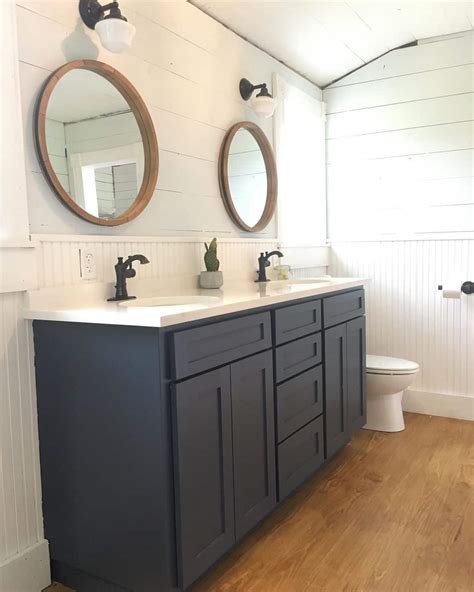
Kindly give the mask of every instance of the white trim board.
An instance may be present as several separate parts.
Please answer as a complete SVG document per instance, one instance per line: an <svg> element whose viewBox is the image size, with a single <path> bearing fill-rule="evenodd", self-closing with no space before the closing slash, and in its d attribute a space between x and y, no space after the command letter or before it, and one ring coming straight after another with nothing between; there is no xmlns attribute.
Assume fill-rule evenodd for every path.
<svg viewBox="0 0 474 592"><path fill-rule="evenodd" d="M364 243L377 242L382 243L386 242L429 241L453 241L474 240L474 232L466 232L452 233L448 232L446 233L436 233L416 234L406 235L386 236L380 235L372 237L347 238L331 239L328 240L328 246L340 244L357 243Z"/></svg>
<svg viewBox="0 0 474 592"><path fill-rule="evenodd" d="M444 417L474 421L474 397L437 393L409 389L404 392L402 407L404 411Z"/></svg>
<svg viewBox="0 0 474 592"><path fill-rule="evenodd" d="M36 248L12 247L6 248L0 248L0 293L18 292L30 289L34 289L38 287L37 276L37 269Z"/></svg>
<svg viewBox="0 0 474 592"><path fill-rule="evenodd" d="M43 540L13 556L0 565L0 590L3 592L39 592L43 590L51 584L49 557L49 548L48 541L44 539Z"/></svg>
<svg viewBox="0 0 474 592"><path fill-rule="evenodd" d="M105 243L109 242L112 243L138 242L142 243L146 242L155 243L201 243L212 239L213 235L184 237L178 236L140 236L94 235L59 234L33 234L31 239L40 242L73 242L88 243L92 242ZM270 237L263 238L257 238L251 237L247 238L239 237L220 237L219 233L215 233L219 243L277 243L279 239Z"/></svg>

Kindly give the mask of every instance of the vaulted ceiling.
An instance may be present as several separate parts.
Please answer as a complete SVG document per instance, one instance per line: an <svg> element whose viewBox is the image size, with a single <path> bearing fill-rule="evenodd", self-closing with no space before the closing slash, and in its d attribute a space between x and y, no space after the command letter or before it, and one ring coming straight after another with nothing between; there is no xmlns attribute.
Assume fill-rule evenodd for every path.
<svg viewBox="0 0 474 592"><path fill-rule="evenodd" d="M188 0L193 4L237 33L318 85L323 86L359 67L389 50L417 40L473 29L473 2L417 1L406 0L397 2L380 0L371 2L351 1L346 2L292 1L281 2L270 0L239 1L227 0L211 1L207 0Z"/></svg>

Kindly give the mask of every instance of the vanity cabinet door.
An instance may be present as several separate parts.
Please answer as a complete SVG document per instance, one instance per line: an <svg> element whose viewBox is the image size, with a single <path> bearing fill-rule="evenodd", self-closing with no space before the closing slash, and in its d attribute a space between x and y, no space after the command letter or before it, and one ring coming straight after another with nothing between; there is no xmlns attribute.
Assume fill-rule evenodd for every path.
<svg viewBox="0 0 474 592"><path fill-rule="evenodd" d="M366 422L366 395L365 360L366 356L365 335L365 317L359 317L347 323L339 325L325 331L325 393L326 437L327 457L330 457L347 442Z"/></svg>
<svg viewBox="0 0 474 592"><path fill-rule="evenodd" d="M351 435L358 431L366 422L366 336L365 317L360 317L351 321L346 324L347 338L347 424L350 431Z"/></svg>
<svg viewBox="0 0 474 592"><path fill-rule="evenodd" d="M325 402L326 430L326 453L329 458L350 439L347 423L346 387L347 373L347 361L346 344L347 340L346 325L342 324L325 331L324 337L325 341Z"/></svg>
<svg viewBox="0 0 474 592"><path fill-rule="evenodd" d="M235 363L231 365L232 410L233 432L234 478L236 539L240 539L276 506L276 486L273 381L272 352L263 352Z"/></svg>
<svg viewBox="0 0 474 592"><path fill-rule="evenodd" d="M175 385L173 389L173 449L174 453L176 521L179 587L186 588L233 546L235 539L234 516L232 437L231 397L230 386L230 367L226 366Z"/></svg>

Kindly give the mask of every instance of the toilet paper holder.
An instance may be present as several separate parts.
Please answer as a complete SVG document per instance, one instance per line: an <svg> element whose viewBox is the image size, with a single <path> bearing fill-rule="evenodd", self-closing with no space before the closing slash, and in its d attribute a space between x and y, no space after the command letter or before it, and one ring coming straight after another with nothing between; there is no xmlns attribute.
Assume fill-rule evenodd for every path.
<svg viewBox="0 0 474 592"><path fill-rule="evenodd" d="M474 282L472 281L465 281L461 286L461 292L467 295L469 295L474 294ZM443 290L443 285L438 285L438 290Z"/></svg>

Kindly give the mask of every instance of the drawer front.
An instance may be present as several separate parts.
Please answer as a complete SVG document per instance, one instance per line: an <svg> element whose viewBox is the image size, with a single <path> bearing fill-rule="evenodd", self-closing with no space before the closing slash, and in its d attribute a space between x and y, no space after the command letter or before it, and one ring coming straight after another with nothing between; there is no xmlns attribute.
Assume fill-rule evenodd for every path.
<svg viewBox="0 0 474 592"><path fill-rule="evenodd" d="M287 342L321 330L322 325L321 310L321 300L312 301L294 305L275 310L275 343L279 344Z"/></svg>
<svg viewBox="0 0 474 592"><path fill-rule="evenodd" d="M365 314L365 304L364 289L357 290L325 298L323 302L324 326L329 327L352 319Z"/></svg>
<svg viewBox="0 0 474 592"><path fill-rule="evenodd" d="M276 369L276 381L280 382L306 370L320 363L322 359L322 342L321 333L308 336L288 344L277 347L275 351Z"/></svg>
<svg viewBox="0 0 474 592"><path fill-rule="evenodd" d="M172 335L172 355L171 366L174 379L180 379L218 366L272 347L270 312L265 312L231 320L214 323L204 326L177 332Z"/></svg>
<svg viewBox="0 0 474 592"><path fill-rule="evenodd" d="M303 426L320 415L323 411L323 375L322 366L320 365L315 368L311 369L296 377L282 384L277 387L277 432L278 442L280 442L295 432Z"/></svg>
<svg viewBox="0 0 474 592"><path fill-rule="evenodd" d="M323 417L321 416L294 434L284 442L278 445L279 491L279 500L282 500L314 473L324 461L324 426Z"/></svg>

